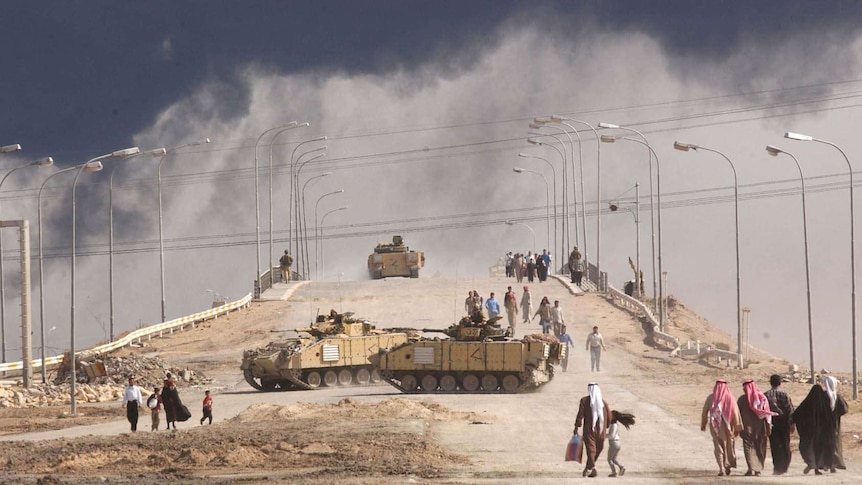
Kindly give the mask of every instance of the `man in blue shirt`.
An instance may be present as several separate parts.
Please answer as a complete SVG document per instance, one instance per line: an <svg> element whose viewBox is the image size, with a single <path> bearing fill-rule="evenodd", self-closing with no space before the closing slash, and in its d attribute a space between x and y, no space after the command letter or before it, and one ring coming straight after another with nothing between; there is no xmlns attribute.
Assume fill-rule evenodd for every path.
<svg viewBox="0 0 862 485"><path fill-rule="evenodd" d="M565 344L566 347L565 356L561 361L561 366L564 372L566 372L569 358L570 348L574 345L572 340L570 336L566 333L566 325L561 325L561 333L558 337L561 344Z"/></svg>
<svg viewBox="0 0 862 485"><path fill-rule="evenodd" d="M500 311L499 305L495 297L493 292L491 291L489 299L485 301L485 306L488 311L488 319L490 320L499 315Z"/></svg>

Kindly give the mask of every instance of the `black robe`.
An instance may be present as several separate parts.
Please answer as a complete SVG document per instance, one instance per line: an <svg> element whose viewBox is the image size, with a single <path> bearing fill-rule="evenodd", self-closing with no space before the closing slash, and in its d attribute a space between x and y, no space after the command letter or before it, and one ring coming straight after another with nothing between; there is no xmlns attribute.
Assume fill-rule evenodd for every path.
<svg viewBox="0 0 862 485"><path fill-rule="evenodd" d="M830 407L829 397L820 385L815 384L805 399L801 402L792 415L792 420L795 424L799 435L799 446L801 455L808 467L816 469L833 469L833 462L836 449L836 442L835 438L836 428L835 416Z"/></svg>

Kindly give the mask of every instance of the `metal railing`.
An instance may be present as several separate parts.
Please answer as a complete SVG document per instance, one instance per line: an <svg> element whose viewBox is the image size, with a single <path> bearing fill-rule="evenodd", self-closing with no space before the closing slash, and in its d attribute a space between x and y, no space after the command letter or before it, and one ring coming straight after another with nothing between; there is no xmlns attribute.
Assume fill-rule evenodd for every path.
<svg viewBox="0 0 862 485"><path fill-rule="evenodd" d="M658 321L646 304L622 292L608 284L608 292L615 301L621 306L629 310L633 313L642 313L652 326L652 339L673 349L671 355L678 353L680 348L680 344L678 338L659 330L659 326Z"/></svg>
<svg viewBox="0 0 862 485"><path fill-rule="evenodd" d="M598 268L591 263L587 263L587 277L588 281L592 283L595 287L597 291L602 292L608 292L609 285L608 284L608 277L606 272L599 272Z"/></svg>
<svg viewBox="0 0 862 485"><path fill-rule="evenodd" d="M258 280L254 282L254 286L253 299L259 299L265 290L272 288L275 283L284 283L284 279L280 267L276 266L261 274ZM302 279L296 271L291 271L291 281L298 281Z"/></svg>
<svg viewBox="0 0 862 485"><path fill-rule="evenodd" d="M243 307L248 307L253 295L249 294L239 300L187 316L135 330L112 342L81 351L76 353L76 359L80 359L104 354L134 343L141 343L143 339L149 340L154 337L161 337L165 333L172 334L175 330L180 331L187 326L193 327L200 322L216 318ZM23 361L0 364L0 372L19 371L23 369ZM63 354L45 358L45 368L53 368L59 365L63 360ZM33 369L41 369L42 363L41 359L30 360Z"/></svg>

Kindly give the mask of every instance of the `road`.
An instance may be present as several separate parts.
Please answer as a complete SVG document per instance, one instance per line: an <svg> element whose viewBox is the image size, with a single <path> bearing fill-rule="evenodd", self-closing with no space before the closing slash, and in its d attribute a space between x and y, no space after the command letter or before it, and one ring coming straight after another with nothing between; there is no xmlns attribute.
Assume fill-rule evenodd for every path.
<svg viewBox="0 0 862 485"><path fill-rule="evenodd" d="M433 435L448 449L471 456L476 463L455 480L477 483L555 484L581 479L582 464L563 461L565 446L571 435L578 402L589 382L598 382L611 408L631 412L638 418L632 430L622 430L622 450L618 458L627 468L625 479L639 483L705 483L747 480L741 443L737 443L739 466L731 478L718 479L709 434L701 432L695 416L715 377L705 369L701 393L693 396L669 396L665 403L661 385L673 376L673 369L646 373L638 363L642 352L656 352L650 349L637 350L643 335L638 321L607 303L600 295L573 296L562 283L553 280L532 286L534 305L544 296L560 300L575 343L567 374L559 371L553 381L533 393L510 395L412 395L407 398L438 403L457 411L472 411L484 417L473 425L455 421L432 423ZM348 396L359 401L377 401L403 395L388 386L322 389L314 391L263 393L252 390L237 371L242 349L263 344L280 333L307 324L316 312L352 311L377 323L378 327L444 327L460 316L468 290L477 289L484 297L494 290L501 301L507 285L512 285L520 298L520 287L503 278L474 278L459 280L422 278L333 283L312 283L295 288L288 301L256 303L252 308L198 331L169 337L145 350L169 361L201 365L207 363L216 381L211 386L215 393L215 421L231 418L256 402L289 405L298 402L335 403ZM128 431L117 404L118 421L50 432L5 436L3 440L39 440L86 435L115 435ZM593 324L599 325L608 345L601 373L589 373L589 357L582 345ZM767 459L766 472L756 483L807 483L814 478L802 474L803 464L797 453L788 476L771 477L771 459ZM862 483L862 475L852 470L828 476L829 483ZM184 392L183 399L194 411L203 394L199 388ZM695 410L678 414L667 402L689 399ZM603 455L596 482L612 481ZM517 336L539 332L539 325L519 325ZM181 429L198 425L194 419L180 425ZM668 385L668 394L680 391ZM143 419L142 428L148 428L148 419Z"/></svg>

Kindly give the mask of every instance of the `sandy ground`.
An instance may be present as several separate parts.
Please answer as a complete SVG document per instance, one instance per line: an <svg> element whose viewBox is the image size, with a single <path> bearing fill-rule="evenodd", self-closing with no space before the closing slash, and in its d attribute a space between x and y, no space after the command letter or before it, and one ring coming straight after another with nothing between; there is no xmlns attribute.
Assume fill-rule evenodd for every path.
<svg viewBox="0 0 862 485"><path fill-rule="evenodd" d="M444 328L461 316L467 291L475 288L486 297L493 290L501 300L507 284L522 292L513 280L420 278L336 283L314 283L297 288L288 301L254 303L251 308L125 352L138 352L202 371L215 380L207 386L214 391L216 425L197 426L202 388L186 388L181 395L195 415L175 433L130 433L118 403L102 406L90 414L95 423L82 426L87 418L59 418L60 410L41 415L45 422L25 434L6 434L0 444L0 470L8 480L36 483L85 483L101 477L115 481L154 483L169 477L180 483L228 483L241 479L246 483L553 483L583 481L580 464L563 461L564 449L571 434L578 399L586 393L587 382L598 381L611 408L634 413L639 421L630 431L622 430L623 448L619 458L628 469L624 478L608 478L608 466L602 459L595 482L627 480L637 483L684 483L745 482L741 443L736 443L741 465L730 478L717 479L710 437L699 429L701 406L715 379L726 378L737 395L744 379L754 378L765 391L770 373L785 373L787 361L752 350L750 368L743 370L669 357L667 350L646 345L640 322L599 295L572 296L562 284L553 281L531 285L535 305L544 296L561 301L575 343L568 373L558 372L553 381L532 393L512 395L403 395L388 385L273 393L254 392L244 381L239 370L242 351L294 333L290 329L307 325L317 312L352 311L381 327ZM765 476L749 480L761 483L806 483L812 479L841 483L862 483L857 464L862 453L858 438L862 426L858 403L852 403L853 413L843 421L845 455L850 469L820 478L802 475L803 464L797 452L788 475L772 478L769 458ZM733 340L678 304L671 308L670 333L713 343L733 344ZM591 325L599 325L608 346L601 373L589 373L589 357L582 345ZM806 395L809 385L784 384L796 404ZM0 412L0 425L30 419L23 414L14 415ZM538 323L519 325L517 336L540 331ZM149 429L149 417L142 417L140 429ZM104 421L104 413L115 412L116 420ZM53 427L72 426L48 432L53 414Z"/></svg>

